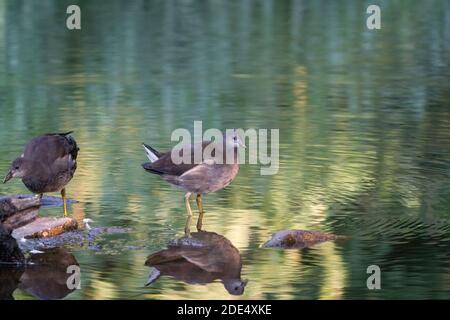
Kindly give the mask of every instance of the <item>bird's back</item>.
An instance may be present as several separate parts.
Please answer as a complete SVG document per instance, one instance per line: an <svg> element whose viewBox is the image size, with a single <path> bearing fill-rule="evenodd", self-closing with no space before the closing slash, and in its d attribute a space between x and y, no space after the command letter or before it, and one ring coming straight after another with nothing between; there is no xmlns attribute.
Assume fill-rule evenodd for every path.
<svg viewBox="0 0 450 320"><path fill-rule="evenodd" d="M26 145L23 156L26 159L32 160L43 164L50 165L59 159L65 158L70 155L72 160L76 160L79 149L73 137L69 136L70 132L69 133L57 134L46 134L34 138Z"/></svg>
<svg viewBox="0 0 450 320"><path fill-rule="evenodd" d="M222 158L222 162L227 167L226 150L226 145L224 144L221 152L216 154L219 150L214 148L211 144L214 141L204 141L200 144L186 145L165 153L159 154L159 158L154 162L150 162L143 164L144 169L150 172L162 175L180 176L193 169L206 160L207 161L208 154L204 154L205 148L210 147L211 155L209 156ZM172 151L174 153L184 160L185 159L184 152L186 150L190 150L190 154L186 157L188 161L187 163L174 163L172 157ZM195 162L196 152L201 156L200 163ZM232 166L237 163L233 163Z"/></svg>

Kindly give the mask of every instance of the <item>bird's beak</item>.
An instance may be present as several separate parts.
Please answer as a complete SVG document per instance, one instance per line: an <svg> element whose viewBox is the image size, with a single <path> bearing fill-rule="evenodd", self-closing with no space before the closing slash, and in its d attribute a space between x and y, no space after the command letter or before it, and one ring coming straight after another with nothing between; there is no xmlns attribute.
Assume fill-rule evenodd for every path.
<svg viewBox="0 0 450 320"><path fill-rule="evenodd" d="M9 171L5 177L3 182L4 184L8 182L8 181L12 179L13 175L11 171Z"/></svg>

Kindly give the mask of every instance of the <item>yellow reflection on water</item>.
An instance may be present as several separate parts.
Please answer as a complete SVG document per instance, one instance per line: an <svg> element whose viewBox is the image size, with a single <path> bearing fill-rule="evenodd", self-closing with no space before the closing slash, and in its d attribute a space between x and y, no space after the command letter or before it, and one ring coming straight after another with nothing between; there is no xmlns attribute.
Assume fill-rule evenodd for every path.
<svg viewBox="0 0 450 320"><path fill-rule="evenodd" d="M320 252L321 256L321 261L324 268L324 276L320 292L320 299L342 299L346 282L347 272L344 263L342 259L342 255L336 250L336 244L332 242L328 242L320 245L316 247L316 250Z"/></svg>

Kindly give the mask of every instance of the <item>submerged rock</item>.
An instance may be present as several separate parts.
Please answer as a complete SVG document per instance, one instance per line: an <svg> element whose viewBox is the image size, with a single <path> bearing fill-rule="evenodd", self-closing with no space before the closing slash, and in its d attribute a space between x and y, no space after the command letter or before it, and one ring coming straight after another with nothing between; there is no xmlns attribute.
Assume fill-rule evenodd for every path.
<svg viewBox="0 0 450 320"><path fill-rule="evenodd" d="M42 250L65 246L77 246L81 247L85 246L90 250L97 251L101 251L102 247L95 243L98 237L105 235L111 235L128 233L129 229L117 227L98 227L87 230L76 230L65 232L56 236L40 238L31 238L27 239L21 238L19 245L22 251L29 252L32 250Z"/></svg>
<svg viewBox="0 0 450 320"><path fill-rule="evenodd" d="M272 247L289 249L302 248L307 248L320 243L327 241L332 241L340 239L344 239L347 238L343 236L339 236L332 234L324 233L316 231L296 230L283 230L274 234L271 239L264 244L263 247Z"/></svg>
<svg viewBox="0 0 450 320"><path fill-rule="evenodd" d="M127 233L131 231L131 229L119 227L96 227L94 228L90 228L88 231L88 236L91 238L93 238L99 235L104 234L123 234Z"/></svg>

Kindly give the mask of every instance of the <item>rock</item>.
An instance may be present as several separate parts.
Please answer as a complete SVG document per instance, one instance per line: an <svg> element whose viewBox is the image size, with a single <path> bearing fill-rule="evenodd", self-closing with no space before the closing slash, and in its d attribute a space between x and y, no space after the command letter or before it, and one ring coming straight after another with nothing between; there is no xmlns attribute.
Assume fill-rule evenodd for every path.
<svg viewBox="0 0 450 320"><path fill-rule="evenodd" d="M18 212L26 210L32 208L39 208L40 204L40 198L33 196L28 196L16 195L14 196L0 196L0 223L4 222L8 218Z"/></svg>
<svg viewBox="0 0 450 320"><path fill-rule="evenodd" d="M47 250L47 249L65 246L77 246L81 247L86 246L87 249L97 251L102 249L101 245L96 244L97 238L103 235L113 235L119 233L123 234L128 232L132 229L128 229L119 227L98 227L87 230L81 230L79 229L65 232L56 236L43 238L38 238L26 239L26 241L20 241L19 246L23 252L29 252L33 250Z"/></svg>
<svg viewBox="0 0 450 320"><path fill-rule="evenodd" d="M278 232L273 235L271 239L264 244L263 247L273 247L289 249L300 248L307 248L320 243L327 241L331 241L341 239L345 239L346 237L315 231L297 230L284 230Z"/></svg>
<svg viewBox="0 0 450 320"><path fill-rule="evenodd" d="M73 231L65 232L59 235L52 237L42 238L22 239L22 241L19 241L19 245L20 249L24 252L30 252L34 250L44 250L66 246L77 246L81 247L85 245L87 241L86 238L85 233L79 230L75 230Z"/></svg>
<svg viewBox="0 0 450 320"><path fill-rule="evenodd" d="M78 224L75 220L67 218L62 219L48 218L39 218L39 209L41 206L62 206L62 198L45 196L41 199L32 195L10 195L0 197L0 223L10 229L14 229L13 236L17 239L24 237L29 238L48 237L58 235L64 232L74 230L78 228Z"/></svg>
<svg viewBox="0 0 450 320"><path fill-rule="evenodd" d="M77 221L71 218L63 218L41 217L43 218L38 218L29 224L14 230L12 236L17 239L28 238L26 239L35 238L40 238L51 237L56 236L68 231L72 231L77 229L78 225Z"/></svg>
<svg viewBox="0 0 450 320"><path fill-rule="evenodd" d="M38 218L39 211L38 208L31 208L21 211L20 211L10 216L3 221L3 225L4 225L11 229L16 229L21 227L32 222Z"/></svg>
<svg viewBox="0 0 450 320"><path fill-rule="evenodd" d="M12 195L0 196L0 216L3 214L10 214L33 207L40 207L38 206L47 207L52 207L63 206L63 202L61 197L49 196L44 195L40 200L36 195L23 195ZM77 201L72 199L67 198L67 204L77 203Z"/></svg>

